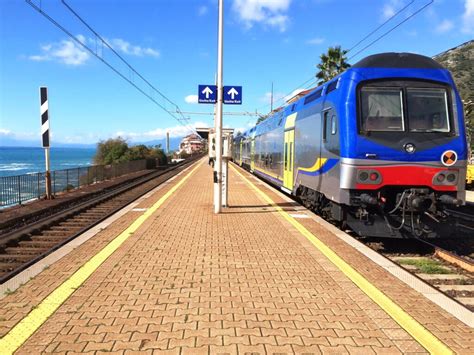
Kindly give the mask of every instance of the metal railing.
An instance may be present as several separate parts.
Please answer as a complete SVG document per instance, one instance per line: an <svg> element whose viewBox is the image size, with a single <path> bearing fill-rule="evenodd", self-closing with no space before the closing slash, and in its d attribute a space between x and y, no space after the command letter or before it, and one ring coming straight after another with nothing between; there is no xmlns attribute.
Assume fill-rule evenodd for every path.
<svg viewBox="0 0 474 355"><path fill-rule="evenodd" d="M51 183L53 196L84 186L111 179L127 174L143 170L156 168L158 164L154 159L145 159L141 160L132 161L109 165L98 165L51 171ZM45 176L45 172L34 173L14 176L8 176L0 177L0 208L10 206L21 204L25 202L41 198L46 195Z"/></svg>

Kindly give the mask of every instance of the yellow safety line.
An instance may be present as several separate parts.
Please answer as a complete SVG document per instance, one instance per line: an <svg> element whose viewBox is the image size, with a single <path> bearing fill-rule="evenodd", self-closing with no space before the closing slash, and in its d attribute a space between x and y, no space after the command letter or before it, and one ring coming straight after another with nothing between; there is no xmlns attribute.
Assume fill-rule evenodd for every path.
<svg viewBox="0 0 474 355"><path fill-rule="evenodd" d="M279 206L266 194L244 176L232 165L233 170L253 188L267 203L271 204L282 217L290 223L336 266L370 298L376 303L418 342L428 351L432 354L453 354L453 351L418 322L393 301L366 279L307 229Z"/></svg>
<svg viewBox="0 0 474 355"><path fill-rule="evenodd" d="M203 163L200 163L152 206L136 219L129 227L116 237L97 254L88 261L79 269L49 295L33 310L10 330L5 336L0 339L0 354L13 354L70 296L76 289L80 287L105 260L111 255L167 200L199 167Z"/></svg>

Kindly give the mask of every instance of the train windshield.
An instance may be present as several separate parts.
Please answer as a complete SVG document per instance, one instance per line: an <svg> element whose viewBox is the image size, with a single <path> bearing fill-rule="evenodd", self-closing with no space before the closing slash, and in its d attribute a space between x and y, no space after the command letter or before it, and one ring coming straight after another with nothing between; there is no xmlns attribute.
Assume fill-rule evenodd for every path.
<svg viewBox="0 0 474 355"><path fill-rule="evenodd" d="M447 93L445 89L437 88L407 88L407 106L409 121L409 130L413 132L449 132L450 130L448 115Z"/></svg>
<svg viewBox="0 0 474 355"><path fill-rule="evenodd" d="M361 90L362 126L362 131L404 131L403 103L402 88L363 87Z"/></svg>
<svg viewBox="0 0 474 355"><path fill-rule="evenodd" d="M360 89L360 108L361 118L360 123L362 132L393 132L397 131L422 132L450 132L451 128L449 118L448 93L445 87L429 87L429 84L424 84L405 82L397 82L400 86L384 86L385 83L379 86L365 86Z"/></svg>

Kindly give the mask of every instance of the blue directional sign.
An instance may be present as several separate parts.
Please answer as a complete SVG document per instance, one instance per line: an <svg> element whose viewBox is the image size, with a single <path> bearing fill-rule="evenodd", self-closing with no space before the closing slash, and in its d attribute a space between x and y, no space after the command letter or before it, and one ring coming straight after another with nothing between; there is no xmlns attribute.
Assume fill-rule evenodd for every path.
<svg viewBox="0 0 474 355"><path fill-rule="evenodd" d="M217 86L215 85L199 85L198 88L198 103L211 104L213 104L217 102Z"/></svg>
<svg viewBox="0 0 474 355"><path fill-rule="evenodd" d="M238 105L242 104L242 87L240 86L224 86L223 89L223 94L224 104L238 104Z"/></svg>

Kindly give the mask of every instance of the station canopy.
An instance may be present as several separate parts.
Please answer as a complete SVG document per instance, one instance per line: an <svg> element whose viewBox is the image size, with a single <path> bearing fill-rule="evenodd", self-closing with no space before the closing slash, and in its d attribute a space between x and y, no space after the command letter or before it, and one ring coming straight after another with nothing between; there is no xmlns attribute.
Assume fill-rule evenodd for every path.
<svg viewBox="0 0 474 355"><path fill-rule="evenodd" d="M196 128L196 131L203 139L208 140L209 134L214 132L214 128ZM223 135L228 134L233 134L234 132L234 128L223 128L222 131Z"/></svg>

